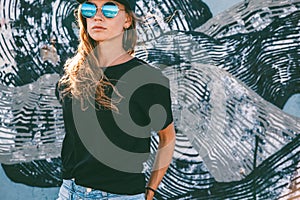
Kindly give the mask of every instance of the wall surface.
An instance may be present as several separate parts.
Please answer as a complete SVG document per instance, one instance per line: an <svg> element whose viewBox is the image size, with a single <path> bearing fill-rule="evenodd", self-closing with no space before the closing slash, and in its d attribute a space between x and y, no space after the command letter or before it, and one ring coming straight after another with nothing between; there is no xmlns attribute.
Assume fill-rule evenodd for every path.
<svg viewBox="0 0 300 200"><path fill-rule="evenodd" d="M25 200L23 199L30 200L50 200L56 199L56 196L59 188L44 188L30 187L22 184L18 184L14 183L7 178L1 166L0 167L0 192L1 196L0 199L3 200ZM204 2L209 6L211 10L214 15L230 7L236 3L241 2L238 0L232 0L220 1L222 2L215 0L205 0Z"/></svg>
<svg viewBox="0 0 300 200"><path fill-rule="evenodd" d="M9 180L0 166L0 200L28 200L46 200L50 199L52 200L56 198L59 188L43 188L31 187L21 184L16 184ZM204 0L212 11L213 15L215 15L229 8L233 5L241 1L242 0L225 0L221 1L217 0ZM300 95L294 95L288 102L285 106L284 110L289 113L300 117Z"/></svg>

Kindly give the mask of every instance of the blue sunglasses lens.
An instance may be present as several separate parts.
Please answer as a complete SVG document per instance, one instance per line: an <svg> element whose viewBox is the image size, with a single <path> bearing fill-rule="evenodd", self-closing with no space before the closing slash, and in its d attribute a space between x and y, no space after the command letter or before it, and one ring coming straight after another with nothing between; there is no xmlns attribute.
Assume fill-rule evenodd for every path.
<svg viewBox="0 0 300 200"><path fill-rule="evenodd" d="M113 18L118 14L119 10L118 6L112 2L107 2L109 3L105 3L102 7L101 10L104 16L108 18ZM83 17L87 18L91 18L95 16L97 12L97 7L95 4L88 2L86 2L82 4L81 9L81 13Z"/></svg>
<svg viewBox="0 0 300 200"><path fill-rule="evenodd" d="M86 18L90 18L95 16L97 12L97 9L96 5L88 2L84 3L83 3L81 7L81 12L82 16Z"/></svg>
<svg viewBox="0 0 300 200"><path fill-rule="evenodd" d="M105 3L102 7L102 12L105 17L109 18L113 18L118 14L119 10L118 6L115 4L111 2L107 2L109 3Z"/></svg>

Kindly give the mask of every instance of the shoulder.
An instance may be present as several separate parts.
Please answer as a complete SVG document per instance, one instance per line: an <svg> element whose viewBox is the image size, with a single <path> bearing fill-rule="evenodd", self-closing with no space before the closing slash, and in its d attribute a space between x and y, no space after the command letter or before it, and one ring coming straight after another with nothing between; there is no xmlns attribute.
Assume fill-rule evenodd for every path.
<svg viewBox="0 0 300 200"><path fill-rule="evenodd" d="M159 68L144 61L138 58L134 57L133 59L123 64L122 67L118 66L119 67L108 68L105 73L107 77L111 79L113 78L117 80L121 83L128 83L123 86L127 87L129 82L132 86L136 87L138 85L153 84L151 83L162 85L166 85L164 86L168 87L168 79L164 76ZM117 86L121 88L121 84Z"/></svg>
<svg viewBox="0 0 300 200"><path fill-rule="evenodd" d="M149 94L154 94L156 95L161 92L168 93L169 93L170 86L169 79L163 74L161 69L158 67L154 65L152 65L140 59L136 58L135 57L135 62L138 63L129 74L129 79L139 86L140 90Z"/></svg>
<svg viewBox="0 0 300 200"><path fill-rule="evenodd" d="M150 64L145 61L138 58L134 58L136 63L138 64L135 66L141 67L141 70L145 72L146 73L148 73L145 75L152 75L161 77L165 77L164 76L160 68L154 65Z"/></svg>
<svg viewBox="0 0 300 200"><path fill-rule="evenodd" d="M135 58L137 57L134 58L135 62L142 66L143 66L147 69L156 71L160 71L160 69L158 67L148 63L145 61L139 58Z"/></svg>

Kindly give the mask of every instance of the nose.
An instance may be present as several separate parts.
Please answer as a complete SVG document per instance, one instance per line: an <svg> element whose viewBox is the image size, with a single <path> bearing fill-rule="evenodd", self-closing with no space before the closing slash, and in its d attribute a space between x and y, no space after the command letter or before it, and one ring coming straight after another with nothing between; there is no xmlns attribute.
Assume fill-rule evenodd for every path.
<svg viewBox="0 0 300 200"><path fill-rule="evenodd" d="M94 17L95 20L99 20L103 21L104 17L105 18L101 10L101 8L97 8L97 11Z"/></svg>

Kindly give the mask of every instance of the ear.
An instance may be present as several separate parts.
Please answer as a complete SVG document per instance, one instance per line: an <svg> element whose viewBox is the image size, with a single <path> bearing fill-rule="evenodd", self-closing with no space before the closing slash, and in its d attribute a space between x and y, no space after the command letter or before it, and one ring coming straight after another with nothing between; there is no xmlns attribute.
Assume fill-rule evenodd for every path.
<svg viewBox="0 0 300 200"><path fill-rule="evenodd" d="M123 27L126 29L130 27L132 23L132 18L127 12L126 15L125 22Z"/></svg>

